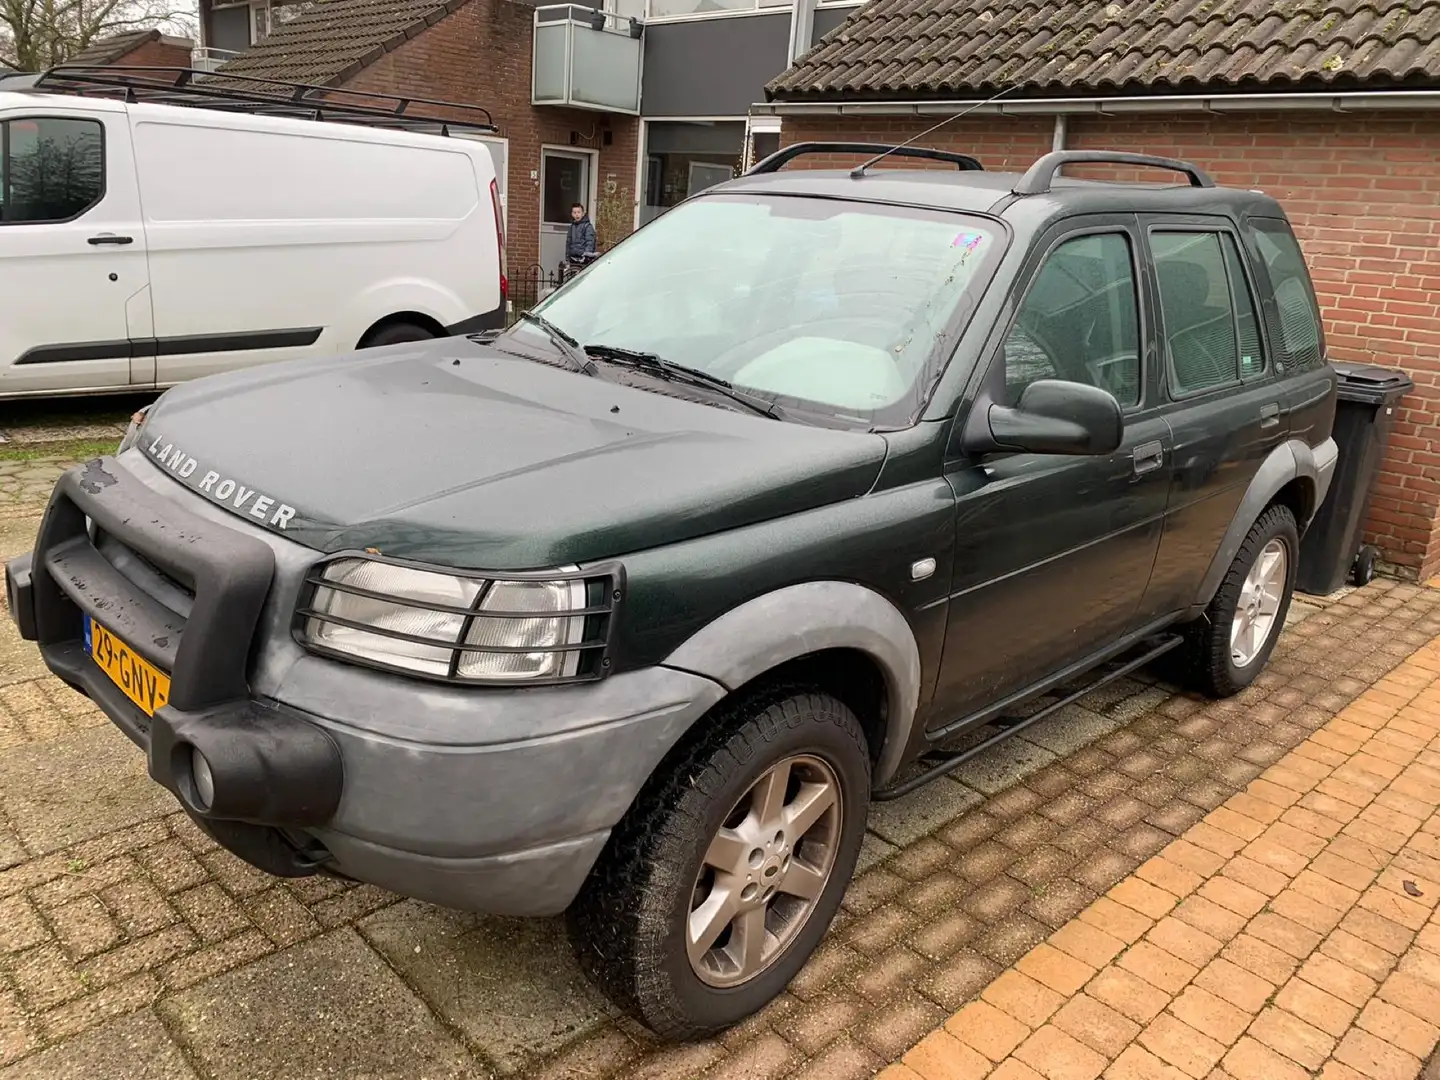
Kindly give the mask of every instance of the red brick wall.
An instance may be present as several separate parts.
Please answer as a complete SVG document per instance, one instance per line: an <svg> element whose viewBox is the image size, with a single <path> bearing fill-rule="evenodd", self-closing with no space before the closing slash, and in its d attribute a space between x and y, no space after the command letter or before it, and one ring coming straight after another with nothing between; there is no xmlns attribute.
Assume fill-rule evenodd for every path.
<svg viewBox="0 0 1440 1080"><path fill-rule="evenodd" d="M178 45L159 40L155 40L144 44L122 57L117 63L124 66L181 67L191 67L191 45Z"/></svg>
<svg viewBox="0 0 1440 1080"><path fill-rule="evenodd" d="M1385 560L1408 576L1428 577L1440 570L1440 296L1440 114L1403 117L1387 114L1334 116L1271 116L1191 117L1180 115L1133 120L1070 118L1067 147L1137 150L1185 158L1203 166L1221 183L1265 190L1285 205L1307 255L1323 307L1331 358L1404 368L1417 383L1399 411L1367 524L1367 539L1381 547ZM1021 167L1051 147L1052 120L988 118L962 121L924 140L926 144L975 153L988 168ZM935 120L873 119L784 119L783 142L828 138L898 141L913 136Z"/></svg>
<svg viewBox="0 0 1440 1080"><path fill-rule="evenodd" d="M509 140L507 230L508 269L513 278L537 262L540 207L539 171L541 143L571 146L572 132L577 134L576 148L599 150L598 201L589 209L603 243L614 243L633 228L639 124L635 117L530 105L533 21L533 7L507 0L471 0L466 5L361 71L346 87L482 105L490 111L501 135ZM603 144L608 129L612 143Z"/></svg>

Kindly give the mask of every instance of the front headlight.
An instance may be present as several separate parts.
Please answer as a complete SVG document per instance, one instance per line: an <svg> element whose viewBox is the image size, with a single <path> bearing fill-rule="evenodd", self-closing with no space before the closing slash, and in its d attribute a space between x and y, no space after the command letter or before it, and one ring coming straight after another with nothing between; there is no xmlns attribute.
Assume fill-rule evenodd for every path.
<svg viewBox="0 0 1440 1080"><path fill-rule="evenodd" d="M492 683L547 682L599 676L608 662L604 657L615 590L609 573L582 575L577 571L556 571L554 581L545 576L453 574L370 558L343 557L321 565L309 578L310 597L300 612L299 634L303 643L314 650L390 668L457 682Z"/></svg>

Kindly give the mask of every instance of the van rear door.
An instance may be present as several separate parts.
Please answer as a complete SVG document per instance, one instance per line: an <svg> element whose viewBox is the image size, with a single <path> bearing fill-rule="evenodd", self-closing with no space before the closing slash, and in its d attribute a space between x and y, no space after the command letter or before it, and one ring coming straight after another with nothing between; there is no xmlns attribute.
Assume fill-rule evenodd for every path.
<svg viewBox="0 0 1440 1080"><path fill-rule="evenodd" d="M56 99L6 95L0 108L0 294L5 312L0 321L0 396L34 393L110 389L154 383L148 269L128 124L123 109L77 108Z"/></svg>

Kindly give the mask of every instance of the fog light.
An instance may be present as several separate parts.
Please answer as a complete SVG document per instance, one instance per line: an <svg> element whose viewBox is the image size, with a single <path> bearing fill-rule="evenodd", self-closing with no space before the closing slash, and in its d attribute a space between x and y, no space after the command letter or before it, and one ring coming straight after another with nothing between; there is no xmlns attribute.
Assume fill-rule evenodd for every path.
<svg viewBox="0 0 1440 1080"><path fill-rule="evenodd" d="M191 747L191 772L193 785L199 808L205 810L211 806L214 796L214 779L208 762L197 748Z"/></svg>

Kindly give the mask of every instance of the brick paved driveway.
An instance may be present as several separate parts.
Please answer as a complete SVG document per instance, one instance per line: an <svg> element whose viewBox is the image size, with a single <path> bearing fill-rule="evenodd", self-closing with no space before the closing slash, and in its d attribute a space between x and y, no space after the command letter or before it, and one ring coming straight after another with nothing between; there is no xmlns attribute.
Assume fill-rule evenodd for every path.
<svg viewBox="0 0 1440 1080"><path fill-rule="evenodd" d="M661 1050L611 1014L586 987L567 955L558 923L485 919L444 912L373 889L314 878L282 883L252 872L206 841L147 778L135 750L86 702L46 676L4 619L0 624L0 1065L0 1079L72 1077L597 1077L860 1077L872 1075L977 996L1008 967L1320 728L1364 690L1440 632L1440 590L1382 582L1324 605L1300 603L1267 674L1240 698L1220 704L1194 700L1143 679L1113 685L955 774L874 813L859 875L833 932L791 990L761 1016L712 1043ZM34 504L19 496L0 510L0 558L27 548L37 521Z"/></svg>

